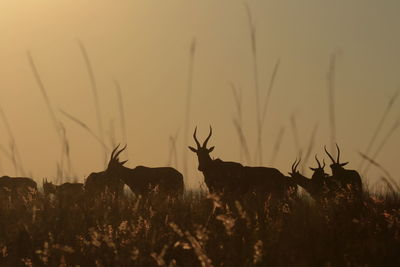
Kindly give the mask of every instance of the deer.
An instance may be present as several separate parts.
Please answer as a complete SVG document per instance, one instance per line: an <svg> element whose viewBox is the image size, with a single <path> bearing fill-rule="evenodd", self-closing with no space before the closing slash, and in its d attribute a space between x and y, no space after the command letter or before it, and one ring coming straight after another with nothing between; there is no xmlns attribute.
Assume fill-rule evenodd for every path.
<svg viewBox="0 0 400 267"><path fill-rule="evenodd" d="M296 186L289 179L278 170L274 168L262 167L256 167L244 166L240 163L234 162L223 161L219 158L215 159L211 158L210 153L214 150L214 146L208 148L207 145L212 135L212 127L210 126L209 134L201 146L197 138L197 126L195 129L193 135L197 148L190 146L188 148L197 155L199 164L198 165L198 170L203 173L205 183L211 193L224 194L229 194L239 196L248 193L254 193L258 195L265 195L269 194L275 198L283 198L289 188Z"/></svg>
<svg viewBox="0 0 400 267"><path fill-rule="evenodd" d="M170 197L177 197L183 194L184 186L183 175L175 169L171 167L153 167L137 166L133 169L123 166L128 160L120 161L119 156L126 148L126 144L122 149L119 149L119 144L112 152L106 171L107 176L113 177L116 180L120 180L129 187L134 194L146 197L150 196L151 194L155 194Z"/></svg>
<svg viewBox="0 0 400 267"><path fill-rule="evenodd" d="M349 193L358 199L361 199L362 193L362 180L360 174L354 170L350 170L343 168L350 162L340 163L340 150L338 145L336 143L337 153L338 151L336 162L331 154L327 150L325 145L324 149L329 158L331 159L332 163L330 167L332 171L332 179L336 181L339 185L341 190Z"/></svg>

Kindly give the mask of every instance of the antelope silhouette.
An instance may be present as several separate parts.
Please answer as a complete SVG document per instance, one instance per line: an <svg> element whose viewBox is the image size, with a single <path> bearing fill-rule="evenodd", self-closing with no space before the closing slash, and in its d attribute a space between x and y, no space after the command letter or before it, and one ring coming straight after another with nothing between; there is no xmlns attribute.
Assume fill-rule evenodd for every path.
<svg viewBox="0 0 400 267"><path fill-rule="evenodd" d="M50 196L48 195L53 194L58 201L61 206L70 205L82 200L83 200L84 192L84 188L82 183L71 183L67 182L60 185L55 185L51 182L44 180L43 183L43 189L45 196Z"/></svg>
<svg viewBox="0 0 400 267"><path fill-rule="evenodd" d="M33 179L24 177L15 177L4 176L0 177L0 187L9 187L10 189L17 188L26 188L31 187L29 188L37 189L37 184Z"/></svg>
<svg viewBox="0 0 400 267"><path fill-rule="evenodd" d="M90 197L88 198L94 199L104 194L111 194L117 198L123 194L124 183L118 179L114 179L107 174L106 170L101 172L94 172L89 175L86 179L84 185L84 190L85 196Z"/></svg>
<svg viewBox="0 0 400 267"><path fill-rule="evenodd" d="M332 156L327 150L325 145L324 149L326 153L329 157L331 159L332 163L330 167L332 171L332 179L337 181L341 189L346 191L355 197L360 198L362 194L362 180L360 175L357 171L345 169L344 166L348 164L348 162L340 163L340 150L338 145L336 144L338 154L336 161Z"/></svg>
<svg viewBox="0 0 400 267"><path fill-rule="evenodd" d="M211 193L237 194L242 195L250 192L262 195L271 194L271 196L281 198L285 196L287 190L291 187L296 187L296 185L290 181L290 178L286 177L278 170L274 168L262 167L254 167L244 166L240 163L223 161L220 159L211 159L210 154L214 149L214 147L207 148L208 142L212 135L212 127L210 126L209 134L201 146L196 136L197 128L195 128L193 136L197 148L189 146L189 149L193 152L197 154L199 164L197 169L202 172L204 176L204 180L208 188Z"/></svg>
<svg viewBox="0 0 400 267"><path fill-rule="evenodd" d="M60 185L55 185L51 182L49 182L46 180L43 181L43 186L44 194L47 195L52 194L64 197L74 197L78 195L82 195L84 192L83 184L81 183L73 183L67 182Z"/></svg>
<svg viewBox="0 0 400 267"><path fill-rule="evenodd" d="M37 184L33 179L24 177L15 177L4 176L0 177L0 187L1 191L8 192L11 194L11 198L16 200L20 197L18 196L23 196L31 192L36 192L37 190Z"/></svg>
<svg viewBox="0 0 400 267"><path fill-rule="evenodd" d="M311 197L318 201L324 198L329 198L333 197L336 190L337 189L336 182L328 177L324 170L325 164L324 160L322 166L316 155L315 160L317 161L318 167L314 168L310 167L313 172L311 179L304 176L297 170L298 165L299 165L301 160L297 161L297 159L292 165L291 172L289 172L290 176L292 177L296 184L297 184L303 188L309 193Z"/></svg>
<svg viewBox="0 0 400 267"><path fill-rule="evenodd" d="M126 149L126 145L119 150L119 144L112 152L111 157L106 172L108 176L112 177L116 180L120 180L128 186L133 193L147 197L150 193L158 193L162 195L175 197L183 194L184 188L183 175L175 169L171 167L156 167L152 168L143 166L138 166L132 169L124 166L127 161L119 161L119 155Z"/></svg>

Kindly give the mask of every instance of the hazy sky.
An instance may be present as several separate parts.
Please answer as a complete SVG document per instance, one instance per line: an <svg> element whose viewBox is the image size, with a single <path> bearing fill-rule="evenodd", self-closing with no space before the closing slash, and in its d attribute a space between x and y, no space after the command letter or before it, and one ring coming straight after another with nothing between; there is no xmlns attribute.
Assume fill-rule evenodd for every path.
<svg viewBox="0 0 400 267"><path fill-rule="evenodd" d="M400 67L399 0L378 1L366 0L336 1L306 0L302 1L176 0L121 0L115 1L71 0L1 0L0 5L0 104L10 124L25 167L38 180L44 177L54 179L61 152L61 147L41 93L28 62L27 50L32 54L58 119L64 123L70 144L73 168L77 176L81 180L91 172L103 170L103 150L96 140L81 127L61 114L59 108L77 117L98 134L94 100L87 71L77 40L81 40L85 45L91 60L97 84L107 145L114 131L117 142L122 140L118 101L113 79L117 79L121 85L126 116L129 156L129 165L165 166L168 161L170 136L178 132L178 169L182 170L183 148L194 143L190 136L196 124L199 128L199 139L207 136L209 124L213 126L214 134L209 144L217 146L211 156L227 160L239 160L239 142L232 121L236 111L230 84L242 87L244 128L253 160L256 146L254 72L245 2L249 4L256 27L260 94L264 100L275 62L280 58L280 66L272 93L263 134L264 165L269 165L274 145L281 127L285 128L282 144L274 165L284 173L288 171L297 154L290 118L294 116L297 124L300 146L303 150L307 149L314 124L319 124L313 152L323 158L323 145L330 145L328 113L327 76L330 55L336 51L336 97L337 140L342 149L342 160L350 161L349 168L358 168L360 161L359 151L364 151L390 98L400 86ZM398 128L377 159L399 182L400 133ZM183 136L190 44L193 38L197 39L188 144ZM394 105L376 142L375 149L400 115L400 101ZM187 178L193 184L197 184L203 177L197 170L197 158L188 150L190 172ZM15 175L14 167L3 152L0 158L1 174ZM9 140L4 123L0 121L0 144L9 152ZM368 176L371 185L381 177L381 173L373 169Z"/></svg>

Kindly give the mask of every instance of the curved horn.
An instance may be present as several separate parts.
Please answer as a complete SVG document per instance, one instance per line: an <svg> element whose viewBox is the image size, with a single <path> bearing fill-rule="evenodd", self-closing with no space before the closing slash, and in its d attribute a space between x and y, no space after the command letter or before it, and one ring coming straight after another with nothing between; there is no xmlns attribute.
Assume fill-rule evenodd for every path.
<svg viewBox="0 0 400 267"><path fill-rule="evenodd" d="M121 152L125 150L127 146L127 144L125 144L125 146L114 155L114 159L118 159L118 157L121 153Z"/></svg>
<svg viewBox="0 0 400 267"><path fill-rule="evenodd" d="M327 151L326 146L324 146L324 149L327 154L334 164L335 163L336 163L334 159L331 154Z"/></svg>
<svg viewBox="0 0 400 267"><path fill-rule="evenodd" d="M212 128L210 124L210 128L209 135L208 136L204 142L202 147L205 148L206 148L208 142L212 134Z"/></svg>
<svg viewBox="0 0 400 267"><path fill-rule="evenodd" d="M297 162L297 157L295 161L292 165L291 168L292 172L294 172L294 167Z"/></svg>
<svg viewBox="0 0 400 267"><path fill-rule="evenodd" d="M193 136L193 137L196 143L197 147L198 150L200 147L201 147L199 142L196 136L197 129L197 125L195 128L195 130Z"/></svg>
<svg viewBox="0 0 400 267"><path fill-rule="evenodd" d="M298 162L295 166L295 169L297 169L301 161L301 157Z"/></svg>
<svg viewBox="0 0 400 267"><path fill-rule="evenodd" d="M120 145L119 143L114 149L111 154L110 160L114 159L114 154L118 149Z"/></svg>
<svg viewBox="0 0 400 267"><path fill-rule="evenodd" d="M320 162L317 157L317 153L315 156L315 158L318 164L318 168L322 168Z"/></svg>
<svg viewBox="0 0 400 267"><path fill-rule="evenodd" d="M323 164L322 169L324 169L325 165L326 165L324 159L323 160Z"/></svg>
<svg viewBox="0 0 400 267"><path fill-rule="evenodd" d="M292 165L292 173L294 173L298 170L296 170L298 166L300 163L301 159L298 160L300 161L297 161L297 157L295 161Z"/></svg>
<svg viewBox="0 0 400 267"><path fill-rule="evenodd" d="M338 144L336 143L337 150L338 152L337 159L337 163L341 162L339 161L340 155L340 150Z"/></svg>

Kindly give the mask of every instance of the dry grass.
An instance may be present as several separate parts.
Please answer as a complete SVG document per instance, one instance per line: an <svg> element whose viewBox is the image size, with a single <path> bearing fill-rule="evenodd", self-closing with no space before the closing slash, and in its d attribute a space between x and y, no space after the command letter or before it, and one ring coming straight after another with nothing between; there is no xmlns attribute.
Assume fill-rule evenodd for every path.
<svg viewBox="0 0 400 267"><path fill-rule="evenodd" d="M304 197L276 205L267 202L257 205L249 198L224 204L216 195L207 196L198 193L186 195L183 199L166 201L155 196L147 200L131 196L117 200L107 196L100 197L90 206L84 201L74 204L60 206L55 202L41 196L31 196L18 205L7 202L0 206L0 266L190 266L373 266L398 266L400 259L398 252L400 244L400 201L399 194L375 195L366 194L361 208L344 207L333 203L316 206Z"/></svg>

